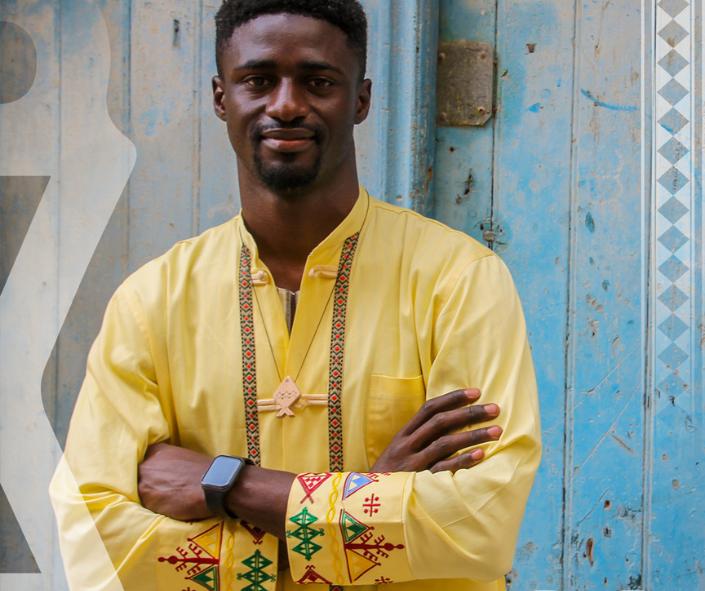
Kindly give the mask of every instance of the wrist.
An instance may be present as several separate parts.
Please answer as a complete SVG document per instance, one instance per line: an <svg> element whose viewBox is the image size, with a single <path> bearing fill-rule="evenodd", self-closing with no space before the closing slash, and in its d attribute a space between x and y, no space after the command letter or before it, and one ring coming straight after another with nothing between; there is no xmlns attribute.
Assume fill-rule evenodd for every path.
<svg viewBox="0 0 705 591"><path fill-rule="evenodd" d="M237 500L247 498L247 494L253 494L253 487L252 485L253 473L260 469L257 466L248 464L243 467L237 480L224 497L223 506L229 513L241 516L243 508Z"/></svg>
<svg viewBox="0 0 705 591"><path fill-rule="evenodd" d="M226 496L224 500L224 505L228 511L236 514L240 518L257 527L284 540L286 512L290 489L296 477L295 474L277 470L267 469L257 466L245 466L241 476Z"/></svg>

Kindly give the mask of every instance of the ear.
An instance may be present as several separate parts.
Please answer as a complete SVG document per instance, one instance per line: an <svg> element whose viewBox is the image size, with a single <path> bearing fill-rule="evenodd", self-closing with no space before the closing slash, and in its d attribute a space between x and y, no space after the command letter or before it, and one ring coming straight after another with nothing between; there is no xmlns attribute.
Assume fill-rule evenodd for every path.
<svg viewBox="0 0 705 591"><path fill-rule="evenodd" d="M214 112L218 118L224 121L226 120L226 112L224 99L225 97L224 81L218 76L214 76L212 79L213 101Z"/></svg>
<svg viewBox="0 0 705 591"><path fill-rule="evenodd" d="M368 115L371 103L371 97L372 81L369 79L365 79L359 84L356 107L355 118L355 124L359 124L366 120Z"/></svg>

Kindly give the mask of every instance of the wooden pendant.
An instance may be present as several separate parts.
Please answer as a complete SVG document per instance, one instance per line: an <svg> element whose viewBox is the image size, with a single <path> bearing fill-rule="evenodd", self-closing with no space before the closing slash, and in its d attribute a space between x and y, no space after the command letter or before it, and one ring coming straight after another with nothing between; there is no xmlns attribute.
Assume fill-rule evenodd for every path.
<svg viewBox="0 0 705 591"><path fill-rule="evenodd" d="M282 418L286 416L295 416L292 408L293 406L301 396L301 391L291 377L287 376L278 387L274 395L274 400L278 418Z"/></svg>

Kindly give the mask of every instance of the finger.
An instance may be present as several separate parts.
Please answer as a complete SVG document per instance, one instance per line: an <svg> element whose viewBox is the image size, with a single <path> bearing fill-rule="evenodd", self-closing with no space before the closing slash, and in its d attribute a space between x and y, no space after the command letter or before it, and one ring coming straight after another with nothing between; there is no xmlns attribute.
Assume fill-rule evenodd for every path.
<svg viewBox="0 0 705 591"><path fill-rule="evenodd" d="M455 457L438 462L429 469L433 473L448 471L454 473L461 469L470 468L480 463L484 457L484 451L481 449L476 449L471 452L465 453Z"/></svg>
<svg viewBox="0 0 705 591"><path fill-rule="evenodd" d="M476 401L480 396L480 390L473 388L456 390L428 400L424 404L416 414L405 426L401 432L405 434L413 433L416 429L436 414L464 406Z"/></svg>
<svg viewBox="0 0 705 591"><path fill-rule="evenodd" d="M484 405L473 405L462 408L436 414L423 424L411 434L410 442L413 449L417 451L443 436L463 428L494 419L499 415L500 411L498 405L491 403Z"/></svg>
<svg viewBox="0 0 705 591"><path fill-rule="evenodd" d="M445 459L462 450L479 444L497 440L501 436L502 428L496 425L491 426L444 436L434 441L423 450L419 452L425 460L425 465L430 467L440 461Z"/></svg>

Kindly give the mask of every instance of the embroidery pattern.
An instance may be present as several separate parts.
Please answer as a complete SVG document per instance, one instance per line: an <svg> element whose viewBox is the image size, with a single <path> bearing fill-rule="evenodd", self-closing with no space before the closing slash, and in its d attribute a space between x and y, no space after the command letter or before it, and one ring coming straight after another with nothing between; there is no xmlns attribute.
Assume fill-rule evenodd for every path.
<svg viewBox="0 0 705 591"><path fill-rule="evenodd" d="M187 540L188 544L184 547L180 546L176 548L176 554L158 558L158 562L166 562L174 566L177 572L185 571L186 579L210 591L219 591L219 575L220 555L223 527L223 523L221 522Z"/></svg>
<svg viewBox="0 0 705 591"><path fill-rule="evenodd" d="M320 545L313 541L316 537L324 535L323 529L317 529L310 526L317 521L317 518L308 511L308 508L304 507L301 512L291 517L290 521L300 526L292 532L287 532L287 537L294 537L300 540L300 543L293 548L294 551L305 557L307 561L310 561L312 556L321 549Z"/></svg>
<svg viewBox="0 0 705 591"><path fill-rule="evenodd" d="M218 591L219 587L219 576L217 567L213 566L203 571L191 578L191 581L197 583L209 591Z"/></svg>
<svg viewBox="0 0 705 591"><path fill-rule="evenodd" d="M298 584L315 583L320 583L331 584L331 581L326 579L315 570L315 565L310 564L305 567L305 574L301 578L296 581Z"/></svg>
<svg viewBox="0 0 705 591"><path fill-rule="evenodd" d="M342 249L334 291L334 297L331 338L329 358L328 411L329 424L328 428L329 440L329 469L333 472L343 471L343 444L342 399L343 374L345 339L346 314L349 286L349 282L353 260L359 236L358 232L346 239Z"/></svg>
<svg viewBox="0 0 705 591"><path fill-rule="evenodd" d="M363 505L363 512L368 515L371 516L379 512L379 508L381 507L380 498L373 493L369 497L365 497Z"/></svg>
<svg viewBox="0 0 705 591"><path fill-rule="evenodd" d="M364 487L372 483L377 481L376 475L372 474L367 474L355 472L350 472L346 478L343 491L343 499L346 499Z"/></svg>
<svg viewBox="0 0 705 591"><path fill-rule="evenodd" d="M373 568L381 565L384 558L388 558L391 551L397 549L403 549L404 545L387 542L384 535L374 536L374 527L365 524L342 508L339 520L340 529L342 534L349 579L351 583L356 581Z"/></svg>
<svg viewBox="0 0 705 591"><path fill-rule="evenodd" d="M242 367L247 445L248 457L258 466L261 462L259 440L259 426L257 406L257 388L256 355L254 324L254 314L251 269L251 255L249 250L244 244L241 250L238 281L239 287L240 322L241 330Z"/></svg>
<svg viewBox="0 0 705 591"><path fill-rule="evenodd" d="M255 545L261 545L266 533L265 531L243 520L239 521L243 527L252 537L252 543Z"/></svg>
<svg viewBox="0 0 705 591"><path fill-rule="evenodd" d="M336 520L337 504L338 498L340 493L339 488L342 478L342 473L338 472L334 476L331 482L331 491L328 500L328 510L326 516L327 530L332 533L335 527ZM331 541L333 560L333 566L335 574L337 580L343 580L342 562L340 556L340 549L337 535L331 535L329 539ZM328 590L333 591L333 586Z"/></svg>
<svg viewBox="0 0 705 591"><path fill-rule="evenodd" d="M302 504L307 500L313 503L312 493L316 491L322 484L332 476L331 473L308 473L297 476L298 481L305 494L304 498L299 502Z"/></svg>
<svg viewBox="0 0 705 591"><path fill-rule="evenodd" d="M264 570L274 563L267 558L257 549L253 555L243 561L243 564L249 568L250 570L243 574L238 574L238 580L246 579L250 584L243 587L241 591L266 591L266 587L262 584L276 580L276 576L269 574Z"/></svg>

